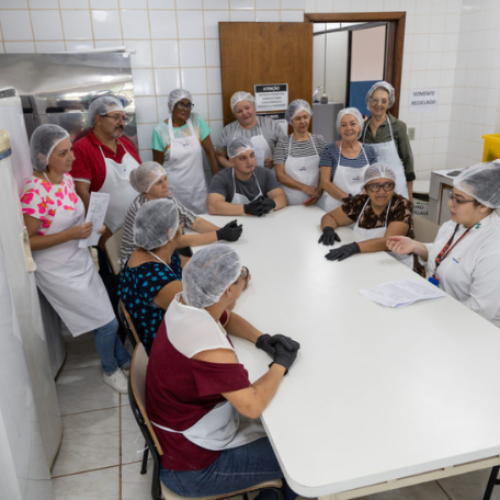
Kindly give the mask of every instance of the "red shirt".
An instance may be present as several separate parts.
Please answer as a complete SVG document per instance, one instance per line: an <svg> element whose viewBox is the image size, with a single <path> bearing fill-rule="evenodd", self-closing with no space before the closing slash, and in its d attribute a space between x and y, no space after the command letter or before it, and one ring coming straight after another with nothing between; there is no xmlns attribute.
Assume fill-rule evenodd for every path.
<svg viewBox="0 0 500 500"><path fill-rule="evenodd" d="M88 134L75 142L73 146L73 151L75 158L72 166L71 175L76 180L83 179L90 180L90 191L95 192L99 191L104 183L106 175L106 169L103 154L107 158L112 159L119 164L128 151L140 165L141 161L133 143L124 135L117 139L117 152L115 153L97 139L92 130Z"/></svg>
<svg viewBox="0 0 500 500"><path fill-rule="evenodd" d="M251 386L246 369L240 364L223 364L200 361L188 358L174 348L167 336L164 319L154 341L149 358L146 380L146 408L150 420L160 425L179 431L187 430L219 403L226 400L221 394L246 388ZM204 449L191 442L181 434L170 432L154 427L163 450L162 463L164 468L177 471L205 469L218 458L221 452Z"/></svg>

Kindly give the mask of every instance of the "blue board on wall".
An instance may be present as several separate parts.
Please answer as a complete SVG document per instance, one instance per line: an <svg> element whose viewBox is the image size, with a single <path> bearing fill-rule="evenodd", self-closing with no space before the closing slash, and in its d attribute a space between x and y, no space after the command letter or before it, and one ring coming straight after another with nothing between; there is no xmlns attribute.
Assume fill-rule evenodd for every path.
<svg viewBox="0 0 500 500"><path fill-rule="evenodd" d="M362 81L350 82L350 86L349 107L356 107L360 111L363 116L370 116L371 114L366 105L365 99L367 93L371 86L379 80L375 80L371 81Z"/></svg>

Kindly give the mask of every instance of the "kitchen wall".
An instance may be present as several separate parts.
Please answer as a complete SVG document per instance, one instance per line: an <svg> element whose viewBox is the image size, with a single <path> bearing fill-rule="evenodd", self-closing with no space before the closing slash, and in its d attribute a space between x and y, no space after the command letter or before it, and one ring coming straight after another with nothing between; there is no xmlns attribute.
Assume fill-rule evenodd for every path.
<svg viewBox="0 0 500 500"><path fill-rule="evenodd" d="M138 106L139 140L142 159L150 158L150 134L155 124L167 116L167 95L173 87L186 86L195 96L195 110L205 117L212 128L215 144L222 128L222 114L219 49L217 22L222 21L302 21L305 12L407 11L407 18L400 116L410 126L416 127L416 139L413 143L418 179L428 179L432 170L480 160L482 145L481 133L495 131L498 120L496 111L500 85L500 37L494 37L494 27L500 20L500 7L495 0L121 0L0 0L1 51L9 53L78 50L122 45L138 50L133 59L133 72ZM414 114L408 112L409 89L439 88L439 105L437 112Z"/></svg>

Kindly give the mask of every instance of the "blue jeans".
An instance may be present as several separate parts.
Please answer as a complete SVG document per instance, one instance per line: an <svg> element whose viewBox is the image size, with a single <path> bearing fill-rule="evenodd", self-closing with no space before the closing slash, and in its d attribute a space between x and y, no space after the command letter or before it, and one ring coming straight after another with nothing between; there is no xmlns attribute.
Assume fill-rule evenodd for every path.
<svg viewBox="0 0 500 500"><path fill-rule="evenodd" d="M118 328L118 322L115 317L112 321L105 325L94 330L96 346L98 352L101 359L102 365L104 370L107 375L110 375L116 371L118 367L123 368L129 368L131 361L131 357L117 334Z"/></svg>
<svg viewBox="0 0 500 500"><path fill-rule="evenodd" d="M283 493L286 500L294 500L297 496L285 482L283 473L277 460L268 438L262 438L251 443L235 448L222 451L218 459L205 469L193 471L173 471L161 468L160 473L160 480L171 490L181 496L194 497L218 495L248 488L262 482L279 478L283 478Z"/></svg>

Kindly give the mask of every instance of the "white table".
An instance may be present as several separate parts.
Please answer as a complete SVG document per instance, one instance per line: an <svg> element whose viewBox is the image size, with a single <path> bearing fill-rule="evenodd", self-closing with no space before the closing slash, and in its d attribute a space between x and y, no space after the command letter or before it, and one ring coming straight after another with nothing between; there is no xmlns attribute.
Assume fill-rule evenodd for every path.
<svg viewBox="0 0 500 500"><path fill-rule="evenodd" d="M328 248L317 244L321 211L315 207L289 207L261 218L239 217L244 226L243 236L234 245L253 275L249 288L241 295L235 310L264 332L286 334L299 341L302 346L296 361L263 415L263 421L290 487L302 496L347 499L500 464L500 399L498 395L500 330L450 297L417 303L402 309L383 308L360 295L359 290L397 279L422 280L419 276L383 252L353 256L344 262L327 262L324 257ZM242 339L234 339L238 355L254 381L267 370L269 356ZM343 228L338 231L344 244L354 240L351 229ZM220 226L235 217L206 217Z"/></svg>

